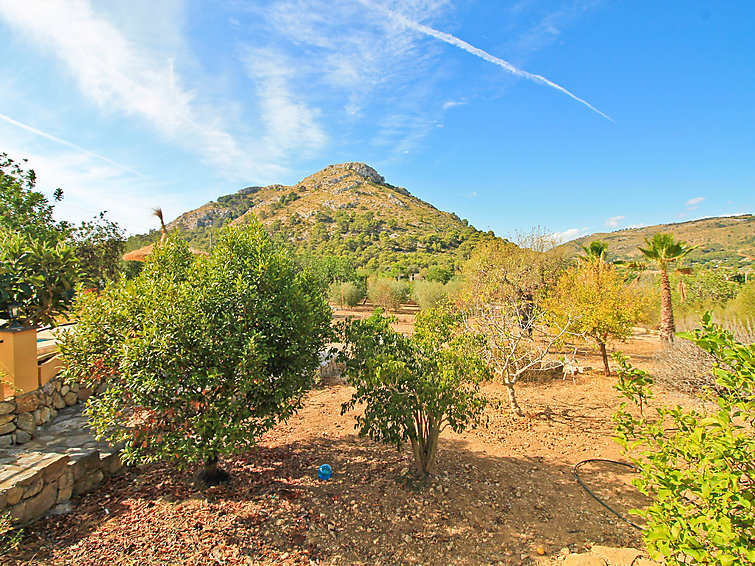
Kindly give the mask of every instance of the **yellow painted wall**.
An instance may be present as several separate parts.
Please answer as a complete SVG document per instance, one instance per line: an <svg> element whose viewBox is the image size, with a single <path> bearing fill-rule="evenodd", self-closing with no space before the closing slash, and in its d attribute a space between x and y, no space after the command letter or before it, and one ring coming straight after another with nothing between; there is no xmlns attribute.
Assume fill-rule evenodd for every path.
<svg viewBox="0 0 755 566"><path fill-rule="evenodd" d="M39 385L39 378L37 364L37 354L36 329L25 329L20 331L0 330L0 369L5 374L2 381L9 381L11 385L3 384L3 398L30 392L36 390Z"/></svg>

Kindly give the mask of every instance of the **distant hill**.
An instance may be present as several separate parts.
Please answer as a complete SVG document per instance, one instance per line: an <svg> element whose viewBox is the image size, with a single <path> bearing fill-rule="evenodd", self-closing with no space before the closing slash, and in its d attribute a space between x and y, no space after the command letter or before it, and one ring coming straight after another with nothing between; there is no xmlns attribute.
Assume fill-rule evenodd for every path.
<svg viewBox="0 0 755 566"><path fill-rule="evenodd" d="M738 268L755 265L755 215L741 215L737 216L708 218L679 223L663 224L646 227L621 230L609 233L597 233L562 244L567 253L576 255L581 252L580 246L595 240L603 241L609 244L608 255L611 260L617 259L632 260L642 258L637 246L644 246L646 238L657 232L670 232L677 239L699 247L687 256L690 263L717 265Z"/></svg>
<svg viewBox="0 0 755 566"><path fill-rule="evenodd" d="M453 213L444 212L410 194L406 189L389 184L376 170L363 163L354 163L331 165L292 186L275 185L244 188L233 194L222 196L194 210L186 212L168 224L169 231L179 231L192 247L209 250L213 232L224 225L244 223L255 215L274 238L288 242L299 252L322 256L329 255L348 258L355 267L365 266L371 269L413 265L420 268L436 265L450 270L464 258L483 234ZM126 249L134 249L158 239L157 230L149 234L131 237Z"/></svg>

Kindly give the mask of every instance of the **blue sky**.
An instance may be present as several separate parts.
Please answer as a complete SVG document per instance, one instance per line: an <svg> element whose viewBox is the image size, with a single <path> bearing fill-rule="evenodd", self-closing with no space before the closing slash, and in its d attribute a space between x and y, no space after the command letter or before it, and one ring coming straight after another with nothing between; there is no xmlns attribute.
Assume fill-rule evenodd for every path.
<svg viewBox="0 0 755 566"><path fill-rule="evenodd" d="M150 208L161 205L169 218L247 185L293 184L330 163L361 160L376 168L389 181L444 210L455 212L479 228L507 236L539 226L568 238L588 233L716 215L752 213L755 207L755 2L633 1L268 0L181 1L0 0L0 149L15 158L26 157L37 172L39 189L49 194L61 186L66 198L57 208L59 216L78 221L104 210L131 233L156 227Z"/></svg>

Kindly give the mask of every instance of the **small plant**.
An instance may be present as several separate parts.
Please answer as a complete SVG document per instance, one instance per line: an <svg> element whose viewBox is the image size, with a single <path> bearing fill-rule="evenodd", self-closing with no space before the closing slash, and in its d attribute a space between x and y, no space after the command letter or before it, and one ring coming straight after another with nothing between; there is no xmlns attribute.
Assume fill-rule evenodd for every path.
<svg viewBox="0 0 755 566"><path fill-rule="evenodd" d="M635 483L640 490L654 499L647 509L633 511L647 520L644 538L652 556L664 556L668 564L719 564L725 566L743 566L755 563L755 383L755 346L737 343L731 333L711 322L710 313L703 316L702 329L681 336L691 340L715 359L713 373L718 389L717 410L709 414L677 407L659 407L651 419L644 410L652 396L652 379L646 372L632 367L624 357L615 357L620 365L618 391L639 409L639 417L628 413L626 401L614 416L617 427L617 441L627 453L634 452L633 461L642 471Z"/></svg>
<svg viewBox="0 0 755 566"><path fill-rule="evenodd" d="M9 512L0 515L0 557L15 549L19 544L22 537L22 531L13 528Z"/></svg>
<svg viewBox="0 0 755 566"><path fill-rule="evenodd" d="M458 433L480 422L487 401L479 391L479 381L488 376L488 369L478 352L481 339L479 335L461 332L461 318L444 308L424 310L417 316L414 335L406 337L390 328L391 318L387 318L378 310L365 320L353 320L342 324L339 329L340 338L347 344L346 369L350 384L357 388L351 400L342 406L342 414L361 404L365 405L364 413L356 417L359 434L400 447L407 442L412 444L416 476L434 475L439 435L447 427Z"/></svg>

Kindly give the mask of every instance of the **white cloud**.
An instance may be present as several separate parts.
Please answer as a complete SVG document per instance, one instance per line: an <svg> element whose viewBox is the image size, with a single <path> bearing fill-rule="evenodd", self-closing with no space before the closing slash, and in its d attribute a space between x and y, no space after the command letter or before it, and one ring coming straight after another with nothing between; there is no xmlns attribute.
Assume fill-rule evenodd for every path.
<svg viewBox="0 0 755 566"><path fill-rule="evenodd" d="M454 107L469 104L465 101L448 101L443 104L443 110L447 110Z"/></svg>
<svg viewBox="0 0 755 566"><path fill-rule="evenodd" d="M609 228L616 228L620 225L621 221L625 220L626 217L622 215L618 216L612 217L605 221L605 226Z"/></svg>
<svg viewBox="0 0 755 566"><path fill-rule="evenodd" d="M566 230L562 232L557 232L553 233L553 237L556 242L562 243L579 238L588 234L588 230L586 226L582 228L571 228Z"/></svg>
<svg viewBox="0 0 755 566"><path fill-rule="evenodd" d="M268 176L273 168L268 164L250 159L252 152L245 148L221 125L222 118L210 108L201 111L194 92L183 88L181 78L175 71L172 58L161 52L155 53L142 43L134 43L114 24L98 13L84 0L26 0L22 3L11 0L0 0L0 14L12 29L59 59L74 79L83 95L96 103L102 111L136 117L146 122L166 140L200 155L204 161L240 176Z"/></svg>
<svg viewBox="0 0 755 566"><path fill-rule="evenodd" d="M698 205L702 203L705 199L704 197L695 197L686 201L686 206L693 210L696 209Z"/></svg>

